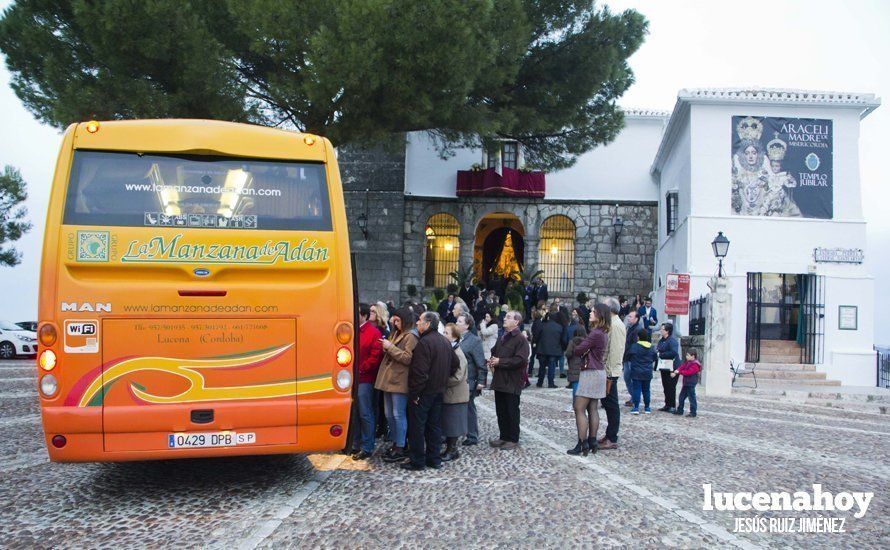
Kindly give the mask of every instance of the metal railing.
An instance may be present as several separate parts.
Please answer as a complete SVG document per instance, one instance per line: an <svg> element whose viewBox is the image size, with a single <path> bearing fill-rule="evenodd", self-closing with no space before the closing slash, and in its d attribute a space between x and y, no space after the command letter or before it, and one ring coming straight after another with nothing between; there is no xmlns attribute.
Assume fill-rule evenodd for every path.
<svg viewBox="0 0 890 550"><path fill-rule="evenodd" d="M703 295L696 299L689 302L689 335L705 335L706 318L708 295Z"/></svg>
<svg viewBox="0 0 890 550"><path fill-rule="evenodd" d="M877 351L876 368L877 387L890 388L890 348L886 347L881 347L875 346L875 350Z"/></svg>

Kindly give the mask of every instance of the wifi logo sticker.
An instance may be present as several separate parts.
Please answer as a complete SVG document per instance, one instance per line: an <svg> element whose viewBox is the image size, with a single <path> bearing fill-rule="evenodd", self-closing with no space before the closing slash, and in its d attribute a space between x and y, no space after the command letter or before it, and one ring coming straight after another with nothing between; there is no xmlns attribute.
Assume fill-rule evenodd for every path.
<svg viewBox="0 0 890 550"><path fill-rule="evenodd" d="M66 353L94 354L99 352L99 325L97 320L65 320L64 347Z"/></svg>

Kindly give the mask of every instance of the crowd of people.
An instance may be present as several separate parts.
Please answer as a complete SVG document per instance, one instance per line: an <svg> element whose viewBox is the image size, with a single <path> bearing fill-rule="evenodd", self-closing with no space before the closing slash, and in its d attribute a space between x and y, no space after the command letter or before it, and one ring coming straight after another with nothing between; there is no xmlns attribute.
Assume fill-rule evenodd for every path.
<svg viewBox="0 0 890 550"><path fill-rule="evenodd" d="M696 350L690 348L681 362L680 343L670 322L660 324L649 297L609 298L593 305L584 295L571 311L557 298L546 301L546 285L537 282L526 287L525 314L508 307L494 291L485 292L468 283L433 308L408 301L398 308L392 303L359 304L358 389L353 458L360 461L373 455L378 437L390 442L381 459L408 469L441 468L443 463L459 460L462 448L480 444L476 400L484 389L493 390L499 434L487 443L503 451L517 448L520 434L520 396L530 385L537 361L537 387L557 388L556 377L565 378L573 399L565 409L576 417L577 444L566 452L578 456L618 448L621 409L618 392L618 378L623 378L630 398L624 404L632 415L650 414L650 386L655 371L660 373L666 403L657 410L682 415L687 398L690 404L689 418L697 415L696 387L702 367ZM606 409L606 428L600 438L598 407ZM683 383L677 404L676 386L681 375Z"/></svg>

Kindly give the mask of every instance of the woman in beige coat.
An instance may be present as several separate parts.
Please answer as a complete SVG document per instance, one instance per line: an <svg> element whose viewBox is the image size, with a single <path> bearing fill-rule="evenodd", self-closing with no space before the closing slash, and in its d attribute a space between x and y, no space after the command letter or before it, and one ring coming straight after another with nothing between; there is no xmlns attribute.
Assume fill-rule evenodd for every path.
<svg viewBox="0 0 890 550"><path fill-rule="evenodd" d="M382 341L384 355L375 383L375 388L383 392L385 412L393 445L383 456L385 462L397 462L406 459L405 447L407 432L408 374L413 352L418 340L412 329L414 322L414 315L410 309L399 309L393 314L392 321L393 329L388 338Z"/></svg>
<svg viewBox="0 0 890 550"><path fill-rule="evenodd" d="M445 335L451 343L455 353L459 360L459 368L448 379L443 398L441 424L443 433L446 438L446 448L441 456L443 461L454 461L461 455L457 449L457 440L467 435L468 415L469 389L467 382L467 358L459 346L460 336L455 323L448 323L445 329Z"/></svg>

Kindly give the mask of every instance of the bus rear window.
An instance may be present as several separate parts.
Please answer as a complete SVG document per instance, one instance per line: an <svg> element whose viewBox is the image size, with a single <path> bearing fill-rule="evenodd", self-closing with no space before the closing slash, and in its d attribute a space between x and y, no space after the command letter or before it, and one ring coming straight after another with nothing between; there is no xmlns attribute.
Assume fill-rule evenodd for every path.
<svg viewBox="0 0 890 550"><path fill-rule="evenodd" d="M64 223L72 225L127 226L279 230L331 230L331 218L324 164L213 157L85 151L76 151L67 194Z"/></svg>

